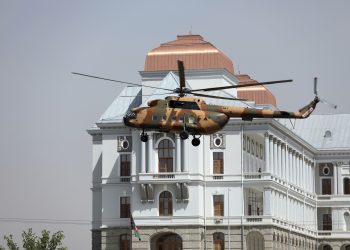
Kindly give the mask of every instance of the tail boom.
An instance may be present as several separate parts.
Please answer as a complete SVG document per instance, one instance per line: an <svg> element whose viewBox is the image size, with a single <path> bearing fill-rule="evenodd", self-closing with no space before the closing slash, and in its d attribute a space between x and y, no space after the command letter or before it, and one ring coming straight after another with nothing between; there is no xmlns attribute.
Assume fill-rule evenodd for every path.
<svg viewBox="0 0 350 250"><path fill-rule="evenodd" d="M318 97L316 96L313 101L312 101L307 105L299 110L300 111L293 112L274 110L269 110L249 108L233 107L226 107L221 111L224 113L228 116L231 117L236 117L236 118L240 117L244 120L251 120L254 118L273 118L296 119L304 119L310 116L310 115L314 110L318 102L320 101Z"/></svg>

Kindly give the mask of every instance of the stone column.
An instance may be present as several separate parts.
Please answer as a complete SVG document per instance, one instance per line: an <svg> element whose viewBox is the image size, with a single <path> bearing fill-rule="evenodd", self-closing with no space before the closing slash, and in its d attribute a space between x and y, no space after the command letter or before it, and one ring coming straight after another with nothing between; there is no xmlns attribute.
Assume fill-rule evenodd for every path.
<svg viewBox="0 0 350 250"><path fill-rule="evenodd" d="M142 142L140 142L141 144L141 158L140 156L141 160L140 158L141 164L141 173L145 173L146 171L146 143Z"/></svg>
<svg viewBox="0 0 350 250"><path fill-rule="evenodd" d="M306 186L305 188L307 192L310 192L310 183L311 179L310 176L309 161L307 158L305 158L304 165L306 169L306 176L305 180L306 180L305 184Z"/></svg>
<svg viewBox="0 0 350 250"><path fill-rule="evenodd" d="M182 157L182 160L183 172L188 172L188 156L189 158L188 151L188 141L190 140L181 140Z"/></svg>
<svg viewBox="0 0 350 250"><path fill-rule="evenodd" d="M180 136L177 134L175 134L175 162L176 172L181 172L181 145Z"/></svg>
<svg viewBox="0 0 350 250"><path fill-rule="evenodd" d="M292 176L291 174L292 184L295 185L296 185L296 174L295 159L295 152L292 148L291 153L291 168Z"/></svg>
<svg viewBox="0 0 350 250"><path fill-rule="evenodd" d="M297 158L297 153L295 150L293 156L294 173L294 185L296 185L297 187L298 183L298 173Z"/></svg>
<svg viewBox="0 0 350 250"><path fill-rule="evenodd" d="M333 166L333 194L337 194L341 192L338 192L338 168L336 163L334 161Z"/></svg>
<svg viewBox="0 0 350 250"><path fill-rule="evenodd" d="M271 200L272 196L272 190L267 188L264 191L263 196L264 194L263 199L263 214L266 215L272 215L271 207L273 206L271 206L272 198Z"/></svg>
<svg viewBox="0 0 350 250"><path fill-rule="evenodd" d="M291 149L288 145L287 154L287 171L288 175L287 178L289 183L293 182L292 181L291 179L292 177L292 167L291 162L292 164L291 159Z"/></svg>
<svg viewBox="0 0 350 250"><path fill-rule="evenodd" d="M303 173L303 156L301 153L299 156L299 172L300 170L299 175L300 182L300 186L302 189L304 185L303 178L304 178Z"/></svg>
<svg viewBox="0 0 350 250"><path fill-rule="evenodd" d="M153 135L151 134L149 134L148 145L147 144L148 148L147 157L148 162L147 171L149 173L158 173L158 167L156 167L154 166L153 157Z"/></svg>
<svg viewBox="0 0 350 250"><path fill-rule="evenodd" d="M141 144L145 144L141 142L139 132L136 130L135 129L132 133L132 145L131 164L131 176L134 177L137 173L138 171L142 171L140 170L137 171L137 166L139 166L139 163L141 159L141 153L140 148L141 150Z"/></svg>
<svg viewBox="0 0 350 250"><path fill-rule="evenodd" d="M273 153L273 138L270 134L269 139L269 170L272 175L273 172L273 168L274 170L273 163L273 156L274 158Z"/></svg>
<svg viewBox="0 0 350 250"><path fill-rule="evenodd" d="M273 175L277 175L278 162L277 159L277 139L274 139L273 142L273 172L272 170L273 174Z"/></svg>
<svg viewBox="0 0 350 250"><path fill-rule="evenodd" d="M281 172L281 141L278 140L277 143L277 168L276 175L281 178L282 175L281 174L282 170Z"/></svg>
<svg viewBox="0 0 350 250"><path fill-rule="evenodd" d="M308 177L309 176L308 180L309 182L308 190L311 194L312 192L312 184L313 182L312 175L311 160L308 161L308 167L309 173Z"/></svg>
<svg viewBox="0 0 350 250"><path fill-rule="evenodd" d="M269 135L266 131L265 135L264 152L265 168L265 172L270 172L269 159L270 154L269 145Z"/></svg>
<svg viewBox="0 0 350 250"><path fill-rule="evenodd" d="M341 166L341 163L337 163L336 166L337 164L337 172L338 176L337 174L338 186L338 194L344 194L344 182L342 177L341 168L340 170Z"/></svg>
<svg viewBox="0 0 350 250"><path fill-rule="evenodd" d="M311 162L312 176L312 193L315 193L315 183L316 179L314 178L316 178L315 167L315 160L313 160L312 164Z"/></svg>
<svg viewBox="0 0 350 250"><path fill-rule="evenodd" d="M302 187L305 191L307 189L306 186L307 182L306 184L307 177L306 166L305 161L305 157L306 156L302 155L301 160L302 176L301 181L302 179Z"/></svg>
<svg viewBox="0 0 350 250"><path fill-rule="evenodd" d="M285 155L286 157L285 152L285 144L283 143L281 143L281 167L282 171L281 175L282 179L286 180L284 179L286 179L286 167L285 160L286 159Z"/></svg>

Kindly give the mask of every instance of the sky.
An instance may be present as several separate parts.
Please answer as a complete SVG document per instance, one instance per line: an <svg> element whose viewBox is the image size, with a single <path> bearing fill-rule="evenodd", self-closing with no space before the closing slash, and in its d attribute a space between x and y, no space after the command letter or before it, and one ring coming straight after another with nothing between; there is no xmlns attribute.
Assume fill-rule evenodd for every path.
<svg viewBox="0 0 350 250"><path fill-rule="evenodd" d="M176 39L176 35L187 34L198 34L221 50L233 61L236 72L246 73L258 81L294 79L293 83L282 84L269 87L276 97L279 109L295 111L313 99L313 77L319 77L319 96L339 105L336 111L320 103L315 113L349 113L350 101L348 95L350 88L348 79L350 51L350 1L342 0L329 1L325 0L296 1L260 0L201 1L197 0L159 1L150 1L36 0L27 1L13 0L0 0L0 129L1 133L0 148L0 245L5 245L1 235L14 234L18 238L22 231L30 227L37 233L46 228L54 232L62 229L67 237L63 243L71 249L91 249L91 187L92 153L91 138L86 132L98 119L122 89L123 85L71 75L73 71L125 81L140 83L141 79L139 73L143 68L147 52L163 43Z"/></svg>

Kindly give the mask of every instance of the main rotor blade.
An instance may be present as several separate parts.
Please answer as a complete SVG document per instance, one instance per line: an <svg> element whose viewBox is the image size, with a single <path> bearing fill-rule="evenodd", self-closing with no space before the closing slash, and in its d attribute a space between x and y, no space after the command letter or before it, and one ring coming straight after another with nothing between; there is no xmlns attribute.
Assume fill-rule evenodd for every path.
<svg viewBox="0 0 350 250"><path fill-rule="evenodd" d="M74 72L70 72L73 74L79 75L81 76L93 78L103 80L115 82L126 84L134 86L145 87L156 89L166 90L169 91L173 91L172 89L168 89L164 88L156 87L140 84L133 83L129 82L122 81L111 79L101 77L97 76L90 75Z"/></svg>
<svg viewBox="0 0 350 250"><path fill-rule="evenodd" d="M170 93L155 94L140 95L129 95L119 96L122 97L130 97L145 96L154 96L159 95L159 96L163 95L174 94L173 92L168 92Z"/></svg>
<svg viewBox="0 0 350 250"><path fill-rule="evenodd" d="M262 82L246 84L237 85L229 86L218 87L210 88L199 89L191 90L191 92L204 91L208 91L221 90L225 89L238 88L254 86L266 85L280 83L288 82L292 82L293 80L289 79L291 80L284 80L274 81Z"/></svg>
<svg viewBox="0 0 350 250"><path fill-rule="evenodd" d="M196 93L192 93L192 95L204 97L206 97L218 99L230 100L239 101L247 101L247 99L232 98L226 97L222 97L210 95Z"/></svg>
<svg viewBox="0 0 350 250"><path fill-rule="evenodd" d="M185 87L185 81L184 66L183 61L178 60L177 63L178 61L178 67L180 82L180 88L182 91Z"/></svg>

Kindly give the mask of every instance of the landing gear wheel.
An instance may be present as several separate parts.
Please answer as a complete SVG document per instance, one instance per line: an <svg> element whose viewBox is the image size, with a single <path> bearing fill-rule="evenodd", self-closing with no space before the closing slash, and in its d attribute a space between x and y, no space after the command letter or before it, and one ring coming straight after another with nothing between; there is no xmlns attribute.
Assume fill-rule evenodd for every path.
<svg viewBox="0 0 350 250"><path fill-rule="evenodd" d="M146 133L142 132L141 135L141 137L140 138L142 142L147 142L148 140L148 135Z"/></svg>
<svg viewBox="0 0 350 250"><path fill-rule="evenodd" d="M195 136L192 140L192 145L195 146L199 146L200 144L200 139L199 138L195 138Z"/></svg>
<svg viewBox="0 0 350 250"><path fill-rule="evenodd" d="M188 139L189 135L187 131L185 131L185 130L180 133L180 138L184 140Z"/></svg>

